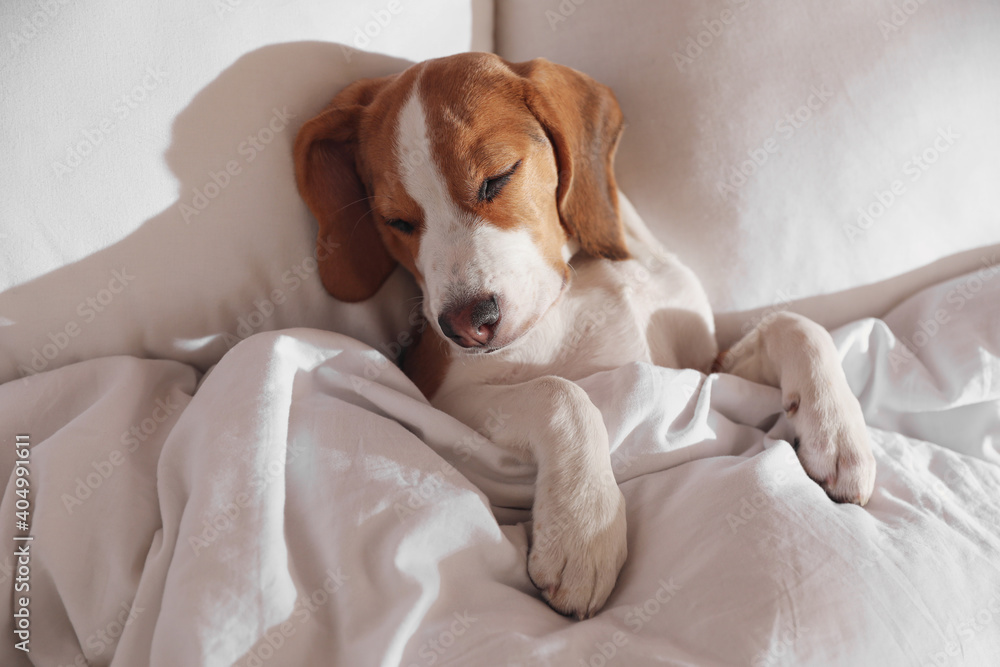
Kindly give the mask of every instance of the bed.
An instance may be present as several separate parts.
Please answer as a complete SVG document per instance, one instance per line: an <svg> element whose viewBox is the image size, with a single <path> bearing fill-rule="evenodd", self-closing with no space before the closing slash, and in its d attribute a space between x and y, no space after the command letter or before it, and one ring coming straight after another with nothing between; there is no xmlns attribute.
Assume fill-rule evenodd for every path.
<svg viewBox="0 0 1000 667"><path fill-rule="evenodd" d="M0 465L6 484L0 507L3 665L584 665L992 665L1000 654L1000 208L997 109L1000 104L1000 8L985 0L938 6L932 3L654 2L369 2L352 4L227 1L130 7L15 1L0 8L9 54L2 67L5 193L0 209ZM628 123L616 164L628 215L637 215L700 275L712 300L723 345L778 308L805 313L829 327L870 429L878 470L875 493L866 508L833 504L797 464L777 391L730 376L635 364L580 380L609 427L614 473L627 500L629 557L603 612L583 622L561 617L543 602L525 573L535 470L429 404L391 361L407 345L415 287L400 271L371 302L342 305L325 294L316 274L314 222L295 191L290 152L296 129L354 79L402 70L409 62L467 50L491 50L514 61L542 56L583 70L616 90Z"/></svg>

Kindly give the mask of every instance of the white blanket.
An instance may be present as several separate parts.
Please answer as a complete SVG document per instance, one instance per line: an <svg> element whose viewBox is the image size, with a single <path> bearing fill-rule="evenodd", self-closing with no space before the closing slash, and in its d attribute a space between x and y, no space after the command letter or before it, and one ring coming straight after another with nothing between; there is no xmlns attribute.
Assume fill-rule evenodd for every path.
<svg viewBox="0 0 1000 667"><path fill-rule="evenodd" d="M0 576L8 602L0 606L6 634L0 654L3 665L568 665L986 665L1000 653L1000 283L986 269L913 297L885 319L856 322L835 333L852 387L862 398L878 465L877 488L867 508L835 504L804 474L788 442L777 391L727 376L633 365L580 382L603 412L611 437L615 470L628 503L629 555L615 591L598 617L581 623L558 615L543 603L526 576L525 555L534 469L515 462L482 436L429 406L405 376L376 351L342 335L303 329L255 335L237 346L205 377L179 362L113 357L87 361L0 386L0 464L9 481L0 508ZM14 438L20 433L30 440L30 491L18 497ZM13 613L23 609L14 585L29 583L27 634L16 636ZM18 528L17 503L28 495L31 529ZM12 550L30 544L26 576ZM498 427L518 415L496 414Z"/></svg>

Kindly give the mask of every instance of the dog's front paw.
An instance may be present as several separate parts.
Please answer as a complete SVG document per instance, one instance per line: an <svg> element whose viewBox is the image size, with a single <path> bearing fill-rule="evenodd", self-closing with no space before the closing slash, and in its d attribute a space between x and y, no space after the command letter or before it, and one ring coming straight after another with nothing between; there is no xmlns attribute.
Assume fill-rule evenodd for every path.
<svg viewBox="0 0 1000 667"><path fill-rule="evenodd" d="M528 566L529 577L549 604L560 613L582 619L591 617L601 608L612 591L627 554L625 500L617 486L612 483L591 494L575 493L569 499L553 496L539 496L534 507L534 524Z"/></svg>
<svg viewBox="0 0 1000 667"><path fill-rule="evenodd" d="M819 484L834 501L865 505L873 493L876 474L876 465L862 411L857 400L846 386L838 388L832 386L810 398L794 394L785 398L785 410L798 436L797 454L807 474Z"/></svg>

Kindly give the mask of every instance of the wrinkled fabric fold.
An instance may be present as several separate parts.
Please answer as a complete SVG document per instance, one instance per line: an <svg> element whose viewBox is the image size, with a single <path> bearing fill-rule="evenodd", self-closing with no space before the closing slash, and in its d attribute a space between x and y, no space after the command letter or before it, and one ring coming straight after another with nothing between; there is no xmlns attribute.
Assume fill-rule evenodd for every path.
<svg viewBox="0 0 1000 667"><path fill-rule="evenodd" d="M534 468L428 404L408 379L377 352L346 336L304 328L259 334L239 344L204 378L184 363L116 357L91 360L0 386L0 432L6 440L23 433L31 438L31 654L3 641L0 662L11 665L272 665L919 664L984 664L1000 653L1000 473L995 449L1000 430L1000 282L984 286L930 336L926 319L947 307L956 280L922 292L882 320L859 321L834 333L848 379L865 409L878 467L876 490L867 508L835 504L806 476L793 453L777 390L732 377L635 364L580 380L608 424L614 470L628 503L629 557L603 612L584 623L564 618L544 605L525 573ZM16 502L13 445L0 452L7 487L0 506L0 538L14 545ZM0 559L0 582L13 602L16 568L9 548ZM12 637L12 603L0 611Z"/></svg>

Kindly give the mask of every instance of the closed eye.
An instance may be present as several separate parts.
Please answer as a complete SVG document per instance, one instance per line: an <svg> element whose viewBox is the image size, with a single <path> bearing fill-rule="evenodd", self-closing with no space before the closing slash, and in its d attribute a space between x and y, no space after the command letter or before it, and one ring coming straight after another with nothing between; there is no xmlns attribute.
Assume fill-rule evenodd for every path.
<svg viewBox="0 0 1000 667"><path fill-rule="evenodd" d="M415 228L413 224L400 219L390 219L386 221L387 225L407 235L412 234Z"/></svg>
<svg viewBox="0 0 1000 667"><path fill-rule="evenodd" d="M510 180L522 162L519 160L505 172L497 176L484 180L478 192L478 198L480 202L491 202L495 197L499 195L503 188Z"/></svg>

